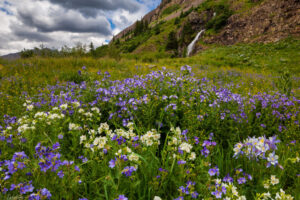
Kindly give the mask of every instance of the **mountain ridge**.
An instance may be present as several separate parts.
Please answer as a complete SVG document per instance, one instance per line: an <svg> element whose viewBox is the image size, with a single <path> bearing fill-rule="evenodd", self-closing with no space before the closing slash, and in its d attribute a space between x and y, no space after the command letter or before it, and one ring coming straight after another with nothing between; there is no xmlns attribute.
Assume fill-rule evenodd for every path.
<svg viewBox="0 0 300 200"><path fill-rule="evenodd" d="M230 45L238 43L246 43L261 42L265 43L278 41L291 36L299 38L300 34L300 0L196 0L163 0L159 6L147 14L139 21L128 27L115 36L109 45L115 45L123 53L130 53L137 54L154 52L182 57L186 56L186 49L200 30L206 29L204 36L196 43L194 53L206 48L211 45ZM146 23L149 28L141 31L144 36L135 33L140 23ZM169 40L173 38L177 43L173 49L167 48ZM174 31L174 38L172 35Z"/></svg>

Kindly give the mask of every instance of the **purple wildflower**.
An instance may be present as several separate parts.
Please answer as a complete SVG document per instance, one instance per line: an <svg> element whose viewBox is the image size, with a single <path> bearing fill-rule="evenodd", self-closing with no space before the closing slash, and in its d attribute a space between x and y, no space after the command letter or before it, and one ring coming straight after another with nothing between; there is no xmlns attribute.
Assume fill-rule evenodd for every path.
<svg viewBox="0 0 300 200"><path fill-rule="evenodd" d="M128 198L124 195L118 195L120 196L116 199L114 200L128 200Z"/></svg>
<svg viewBox="0 0 300 200"><path fill-rule="evenodd" d="M216 167L209 169L209 171L208 172L210 176L215 176L215 175L219 176L219 171L218 167Z"/></svg>
<svg viewBox="0 0 300 200"><path fill-rule="evenodd" d="M182 160L180 160L177 162L179 166L180 165L186 164L186 161Z"/></svg>
<svg viewBox="0 0 300 200"><path fill-rule="evenodd" d="M112 158L109 162L109 166L110 168L114 168L117 160L117 158L113 159Z"/></svg>
<svg viewBox="0 0 300 200"><path fill-rule="evenodd" d="M133 172L137 170L135 167L131 166L128 166L123 169L122 174L128 177L130 177L131 176Z"/></svg>
<svg viewBox="0 0 300 200"><path fill-rule="evenodd" d="M238 184L242 184L246 183L246 181L245 177L240 177L242 178L237 179Z"/></svg>

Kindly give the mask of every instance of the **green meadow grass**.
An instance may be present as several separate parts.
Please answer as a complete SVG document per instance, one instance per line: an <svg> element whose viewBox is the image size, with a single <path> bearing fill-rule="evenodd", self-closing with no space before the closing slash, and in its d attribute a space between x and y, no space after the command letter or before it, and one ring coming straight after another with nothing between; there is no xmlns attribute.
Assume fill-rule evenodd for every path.
<svg viewBox="0 0 300 200"><path fill-rule="evenodd" d="M289 38L276 43L266 44L241 44L230 46L210 46L208 50L203 51L194 56L186 58L163 58L159 59L155 53L146 53L134 55L124 54L121 60L117 60L110 58L73 57L59 58L45 58L37 57L10 61L8 60L0 60L0 87L1 93L0 97L1 117L4 114L17 114L18 110L20 97L25 92L29 95L33 95L38 93L40 88L50 85L55 85L57 82L80 81L83 77L78 76L78 71L85 65L92 77L99 71L108 71L111 75L113 80L121 79L149 73L151 71L160 69L165 67L171 70L177 70L184 65L189 65L193 67L193 71L197 77L205 77L217 81L222 81L225 83L236 82L243 82L244 84L240 89L241 93L247 91L256 92L283 90L283 85L287 84L296 95L299 95L300 79L300 40L293 38ZM284 72L288 74L288 77L283 77ZM246 91L244 87L248 88Z"/></svg>

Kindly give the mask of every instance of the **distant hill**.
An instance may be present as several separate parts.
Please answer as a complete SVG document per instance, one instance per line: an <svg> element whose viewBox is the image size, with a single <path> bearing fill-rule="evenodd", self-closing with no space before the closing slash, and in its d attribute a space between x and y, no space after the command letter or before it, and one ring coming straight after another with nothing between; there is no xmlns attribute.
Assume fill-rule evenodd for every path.
<svg viewBox="0 0 300 200"><path fill-rule="evenodd" d="M20 58L21 56L20 57L21 53L19 52L17 53L13 53L2 56L0 56L0 58L10 60L15 60Z"/></svg>
<svg viewBox="0 0 300 200"><path fill-rule="evenodd" d="M40 57L57 57L74 56L78 56L85 55L86 51L82 46L78 46L71 48L65 46L65 47L62 48L62 50L52 49L43 47L41 48L28 49L24 49L23 51L6 55L0 57L0 58L9 60L13 60L21 58L28 58L37 56Z"/></svg>
<svg viewBox="0 0 300 200"><path fill-rule="evenodd" d="M111 47L116 47L121 53L135 56L145 54L154 54L158 57L163 56L169 56L182 57L187 54L187 49L196 36L201 30L205 30L204 34L200 35L199 40L195 42L192 53L208 48L212 45L230 45L238 43L245 43L262 42L264 43L275 42L288 37L300 37L300 0L194 0L163 0L158 7L144 16L143 18L124 30L114 37L110 44Z"/></svg>

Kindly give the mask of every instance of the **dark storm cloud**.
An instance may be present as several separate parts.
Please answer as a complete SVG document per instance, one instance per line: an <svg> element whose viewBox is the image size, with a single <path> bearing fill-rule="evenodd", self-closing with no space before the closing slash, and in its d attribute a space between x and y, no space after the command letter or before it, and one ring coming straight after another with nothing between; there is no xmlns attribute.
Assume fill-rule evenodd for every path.
<svg viewBox="0 0 300 200"><path fill-rule="evenodd" d="M25 27L21 26L14 25L10 28L14 31L14 35L19 39L26 39L30 41L43 42L50 42L54 40L42 33L40 33L30 29L26 29Z"/></svg>
<svg viewBox="0 0 300 200"><path fill-rule="evenodd" d="M81 10L84 9L88 9L95 10L93 9L103 10L108 11L106 10L111 10L111 11L119 9L123 9L127 10L131 12L135 12L139 10L141 8L141 4L134 0L47 0L53 3L58 4L66 8L71 9ZM45 0L41 0L44 1L46 1Z"/></svg>
<svg viewBox="0 0 300 200"><path fill-rule="evenodd" d="M50 20L37 17L30 12L25 10L20 10L18 14L19 14L19 18L23 23L25 25L32 27L37 28L38 31L43 32L48 32L63 31L77 33L97 33L101 35L106 36L110 35L111 33L110 25L108 21L105 17L98 16L97 18L86 18L78 13L74 12L56 13L52 13L50 16Z"/></svg>

